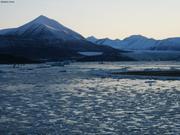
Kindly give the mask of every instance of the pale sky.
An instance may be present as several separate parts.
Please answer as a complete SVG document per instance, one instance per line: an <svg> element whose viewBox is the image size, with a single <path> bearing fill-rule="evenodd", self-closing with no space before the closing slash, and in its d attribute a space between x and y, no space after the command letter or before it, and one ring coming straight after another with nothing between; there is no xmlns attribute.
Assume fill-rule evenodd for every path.
<svg viewBox="0 0 180 135"><path fill-rule="evenodd" d="M81 34L85 37L93 35L99 38L103 38L108 37L114 39L118 38L122 39L129 36L129 35L140 34L148 37L152 37L157 39L161 39L169 37L180 37L180 0L15 0L15 4L4 4L0 3L0 29L15 27L19 26L31 20L32 20L40 15L44 15L56 20L62 24Z"/></svg>

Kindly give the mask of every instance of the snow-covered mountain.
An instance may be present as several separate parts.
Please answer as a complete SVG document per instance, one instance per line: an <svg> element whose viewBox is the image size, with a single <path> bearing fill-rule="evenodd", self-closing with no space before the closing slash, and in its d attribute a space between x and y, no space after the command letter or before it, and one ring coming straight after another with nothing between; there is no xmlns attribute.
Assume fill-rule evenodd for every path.
<svg viewBox="0 0 180 135"><path fill-rule="evenodd" d="M95 43L99 45L108 45L114 48L119 49L120 49L123 44L123 42L122 41L118 39L114 40L108 38L104 38L104 39L97 40Z"/></svg>
<svg viewBox="0 0 180 135"><path fill-rule="evenodd" d="M161 50L170 51L168 50L173 51L180 51L180 38L170 38L166 39L157 41L156 46L155 44L154 48L151 49L155 50Z"/></svg>
<svg viewBox="0 0 180 135"><path fill-rule="evenodd" d="M96 37L92 36L88 37L87 36L87 40L94 43L98 40Z"/></svg>
<svg viewBox="0 0 180 135"><path fill-rule="evenodd" d="M85 61L113 61L136 60L180 60L180 38L171 38L163 40L158 40L152 39L139 35L131 36L122 40L118 39L114 40L106 38L104 39L98 39L94 37L90 37L86 39L82 36L76 32L66 27L54 20L42 15L30 22L17 28L8 29L0 30L0 55L11 56L14 58L18 58L20 57L27 58L30 60L59 60L69 59ZM164 52L160 53L157 51L169 51L169 53ZM156 51L156 55L150 51ZM176 55L174 55L174 51L176 51ZM129 50L127 51L121 51L123 50Z"/></svg>
<svg viewBox="0 0 180 135"><path fill-rule="evenodd" d="M117 49L128 50L152 50L169 51L180 51L180 38L172 38L161 40L157 40L150 38L145 37L140 35L134 35L132 36L131 36L122 40L117 39L115 40L110 39L108 38L102 39L98 39L94 41L87 39L88 40L96 44L101 45L110 46Z"/></svg>
<svg viewBox="0 0 180 135"><path fill-rule="evenodd" d="M24 25L17 28L2 30L0 31L0 35L6 35L17 36L27 38L32 38L49 39L54 39L69 40L84 40L84 37L70 29L64 26L56 21L45 16L42 15L40 16L34 20Z"/></svg>
<svg viewBox="0 0 180 135"><path fill-rule="evenodd" d="M10 56L13 58L23 58L31 60L39 61L43 60L50 61L71 59L81 61L111 61L130 60L134 60L126 56L121 55L122 51L106 46L100 46L95 44L88 41L82 36L76 32L66 27L54 20L42 15L30 22L17 28L8 29L0 30L0 55L3 54L2 56ZM8 59L5 58L4 61L8 60Z"/></svg>

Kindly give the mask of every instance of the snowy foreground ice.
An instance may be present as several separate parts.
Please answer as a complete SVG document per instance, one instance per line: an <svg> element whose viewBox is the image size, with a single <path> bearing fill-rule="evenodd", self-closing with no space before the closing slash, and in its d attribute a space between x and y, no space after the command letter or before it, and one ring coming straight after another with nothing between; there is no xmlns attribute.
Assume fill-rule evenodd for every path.
<svg viewBox="0 0 180 135"><path fill-rule="evenodd" d="M62 67L55 66L56 64L51 63L35 65L27 65L14 69L12 65L0 65L0 134L5 135L10 135L14 134L21 135L75 135L83 134L94 135L94 134L101 135L121 135L119 134L138 135L145 134L174 135L180 133L180 79L178 78L159 77L161 78L118 76L109 74L115 71L144 70L155 70L159 69L164 70L169 70L180 69L180 63L174 62L155 62L157 63L136 62L132 63L121 62L117 63L106 63L102 64L94 63L75 63Z"/></svg>

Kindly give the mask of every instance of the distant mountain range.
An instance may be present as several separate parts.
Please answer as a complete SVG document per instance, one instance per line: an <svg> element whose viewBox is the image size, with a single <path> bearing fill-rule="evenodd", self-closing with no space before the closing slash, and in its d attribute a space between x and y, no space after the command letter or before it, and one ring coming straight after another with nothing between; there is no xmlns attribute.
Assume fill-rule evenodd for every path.
<svg viewBox="0 0 180 135"><path fill-rule="evenodd" d="M84 61L97 61L95 60L104 61L116 61L133 60L133 59L123 55L122 54L123 51L115 49L111 47L105 46L100 46L90 42L86 40L83 36L64 26L56 21L45 16L41 16L26 24L17 28L8 29L0 30L0 54L3 54L3 56L12 56L12 58L20 58L32 60L47 61L71 60ZM0 62L7 60L3 57L6 60L1 60Z"/></svg>
<svg viewBox="0 0 180 135"><path fill-rule="evenodd" d="M152 38L148 38L140 35L135 35L131 36L122 40L118 39L114 40L107 38L102 39L98 39L92 36L87 38L87 40L93 43L100 45L109 46L117 49L126 50L130 50L137 51L142 50L165 51L180 51L180 38L170 38L162 40L156 40Z"/></svg>
<svg viewBox="0 0 180 135"><path fill-rule="evenodd" d="M102 39L98 39L92 36L87 38L87 40L95 44L102 46L108 46L117 49L126 51L130 51L128 53L124 53L124 55L139 61L175 61L180 61L180 38L170 38L162 40L156 40L152 38L148 38L140 35L135 35L131 36L122 40L118 39L114 40L107 38Z"/></svg>
<svg viewBox="0 0 180 135"><path fill-rule="evenodd" d="M32 21L28 23L17 28L8 29L0 30L0 63L28 63L50 61L72 60L79 61L117 61L152 60L165 60L163 61L172 60L180 60L180 38L171 38L162 40L158 40L152 39L139 35L134 35L129 37L122 40L118 39L114 40L107 38L102 39L98 39L94 37L85 38L80 34L68 28L56 21L45 16L41 15Z"/></svg>

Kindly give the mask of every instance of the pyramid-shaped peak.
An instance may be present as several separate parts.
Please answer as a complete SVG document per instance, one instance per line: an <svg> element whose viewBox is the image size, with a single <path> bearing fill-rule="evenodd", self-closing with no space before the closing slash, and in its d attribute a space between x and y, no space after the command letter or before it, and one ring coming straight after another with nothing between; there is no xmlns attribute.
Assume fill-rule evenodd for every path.
<svg viewBox="0 0 180 135"><path fill-rule="evenodd" d="M31 38L38 37L42 39L53 39L70 40L84 40L84 37L70 29L61 24L57 21L49 18L43 15L40 15L40 16L29 22L19 27L9 31L9 30L5 32L2 33L13 35L22 36L27 38Z"/></svg>
<svg viewBox="0 0 180 135"><path fill-rule="evenodd" d="M49 18L49 17L42 15L41 15L34 20L54 20Z"/></svg>
<svg viewBox="0 0 180 135"><path fill-rule="evenodd" d="M43 15L41 15L29 23L27 24L30 25L35 25L33 24L37 25L36 24L40 25L38 24L42 25L47 26L47 27L62 31L67 31L68 27L67 29L64 25L61 24L57 21L47 17Z"/></svg>
<svg viewBox="0 0 180 135"><path fill-rule="evenodd" d="M40 16L33 20L33 22L40 23L46 23L44 24L49 23L51 22L52 24L52 22L57 23L58 23L58 22L43 15L40 15Z"/></svg>
<svg viewBox="0 0 180 135"><path fill-rule="evenodd" d="M41 15L37 18L49 18L43 15Z"/></svg>

